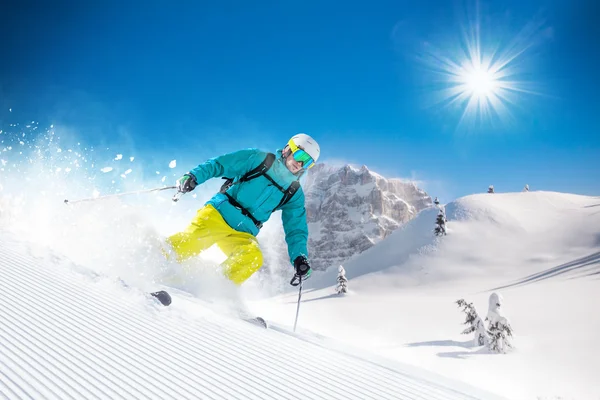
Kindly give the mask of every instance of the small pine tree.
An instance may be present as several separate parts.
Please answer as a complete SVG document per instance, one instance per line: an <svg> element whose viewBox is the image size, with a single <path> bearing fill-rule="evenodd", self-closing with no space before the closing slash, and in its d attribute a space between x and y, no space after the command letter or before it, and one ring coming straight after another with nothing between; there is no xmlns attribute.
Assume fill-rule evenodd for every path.
<svg viewBox="0 0 600 400"><path fill-rule="evenodd" d="M435 205L438 206L439 206L440 203L437 197L435 197L434 202Z"/></svg>
<svg viewBox="0 0 600 400"><path fill-rule="evenodd" d="M487 332L490 338L488 345L489 350L496 353L506 353L509 349L513 348L512 342L513 330L507 318L503 314L501 308L503 301L502 296L496 293L491 293L489 300L489 310L485 321L489 321Z"/></svg>
<svg viewBox="0 0 600 400"><path fill-rule="evenodd" d="M436 226L434 230L435 235L438 236L446 235L446 218L444 212L440 209L436 218Z"/></svg>
<svg viewBox="0 0 600 400"><path fill-rule="evenodd" d="M347 293L347 284L348 280L345 276L345 270L341 264L338 269L338 273L337 280L338 283L336 289L337 294L343 294Z"/></svg>
<svg viewBox="0 0 600 400"><path fill-rule="evenodd" d="M512 337L513 333L512 328L510 324L506 318L501 319L493 323L490 323L487 331L490 338L488 346L489 350L496 353L506 353L508 350L513 348L510 337Z"/></svg>
<svg viewBox="0 0 600 400"><path fill-rule="evenodd" d="M529 192L529 188L528 184L526 184L523 190L523 192Z"/></svg>
<svg viewBox="0 0 600 400"><path fill-rule="evenodd" d="M485 328L484 323L478 315L473 303L468 303L463 299L459 299L461 300L456 301L459 307L462 307L462 311L466 313L466 321L462 324L469 325L461 334L469 334L474 333L475 335L473 340L474 346L480 346L487 345L489 341L487 332Z"/></svg>
<svg viewBox="0 0 600 400"><path fill-rule="evenodd" d="M486 193L495 193L494 190L494 186L492 185L490 185L488 189L488 192Z"/></svg>

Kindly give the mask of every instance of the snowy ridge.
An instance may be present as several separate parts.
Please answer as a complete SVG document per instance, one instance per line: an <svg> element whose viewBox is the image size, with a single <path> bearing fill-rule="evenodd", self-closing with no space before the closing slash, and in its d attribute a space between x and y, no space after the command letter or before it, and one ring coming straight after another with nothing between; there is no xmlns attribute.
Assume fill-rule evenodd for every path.
<svg viewBox="0 0 600 400"><path fill-rule="evenodd" d="M600 241L600 214L594 211L597 200L593 197L551 192L527 192L529 193L479 194L467 196L445 205L448 235L441 239L432 234L438 207L423 209L415 218L404 224L375 246L352 258L344 264L349 279L360 277L373 280L374 285L388 285L412 286L418 283L462 279L467 275L500 278L502 283L512 279L521 279L561 265L596 254ZM323 273L317 273L309 286L321 288L334 282L336 271L332 269Z"/></svg>
<svg viewBox="0 0 600 400"><path fill-rule="evenodd" d="M433 233L438 209L428 208L377 244L345 263L348 293L342 296L335 293L337 271L333 268L325 272L317 271L306 284L306 293L303 297L304 328L395 360L399 360L507 397L520 400L600 399L600 348L597 337L600 326L599 307L600 261L600 197L551 192L538 191L526 193L478 194L463 197L445 205L447 236L436 237ZM514 349L508 354L495 354L473 343L473 334L463 335L462 315L455 302L460 298L473 303L482 319L489 311L489 298L495 291L504 297L503 309L514 330ZM268 319L280 318L293 311L293 292L273 299L257 302L253 307Z"/></svg>
<svg viewBox="0 0 600 400"><path fill-rule="evenodd" d="M0 235L0 290L4 304L0 311L0 393L3 398L95 399L108 398L146 399L167 398L195 399L252 398L292 399L296 398L341 399L461 399L492 398L461 385L466 394L454 388L413 376L405 372L300 339L294 335L263 329L241 321L212 314L204 310L201 316L187 312L184 299L174 296L173 307L163 308L133 289L127 289L93 276L77 273L43 249L36 249Z"/></svg>

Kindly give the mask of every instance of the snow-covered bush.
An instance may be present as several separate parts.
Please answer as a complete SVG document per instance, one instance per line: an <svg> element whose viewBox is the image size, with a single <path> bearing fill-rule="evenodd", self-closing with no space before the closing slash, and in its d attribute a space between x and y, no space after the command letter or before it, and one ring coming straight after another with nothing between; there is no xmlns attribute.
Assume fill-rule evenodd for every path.
<svg viewBox="0 0 600 400"><path fill-rule="evenodd" d="M530 185L526 184L523 190L523 192L528 192L529 190L529 186Z"/></svg>
<svg viewBox="0 0 600 400"><path fill-rule="evenodd" d="M446 218L444 213L441 209L438 213L436 220L436 226L434 230L435 235L437 236L446 235L446 227L445 222L446 224Z"/></svg>
<svg viewBox="0 0 600 400"><path fill-rule="evenodd" d="M462 311L466 313L466 321L462 324L469 325L461 334L469 334L474 333L474 337L473 342L475 346L480 346L487 345L489 341L488 338L484 323L478 315L473 303L467 303L464 299L460 299L456 302L461 309L462 307Z"/></svg>
<svg viewBox="0 0 600 400"><path fill-rule="evenodd" d="M490 185L488 189L488 193L494 193L494 186L492 185Z"/></svg>
<svg viewBox="0 0 600 400"><path fill-rule="evenodd" d="M338 269L338 273L337 280L338 283L336 289L337 294L343 294L347 293L347 284L348 280L345 276L345 270L341 264Z"/></svg>
<svg viewBox="0 0 600 400"><path fill-rule="evenodd" d="M503 303L503 299L501 295L496 293L491 293L489 300L489 307L486 321L489 321L487 331L490 339L489 342L488 347L490 351L498 353L506 353L509 349L513 348L512 342L513 332L512 328L507 318L503 314L501 307Z"/></svg>

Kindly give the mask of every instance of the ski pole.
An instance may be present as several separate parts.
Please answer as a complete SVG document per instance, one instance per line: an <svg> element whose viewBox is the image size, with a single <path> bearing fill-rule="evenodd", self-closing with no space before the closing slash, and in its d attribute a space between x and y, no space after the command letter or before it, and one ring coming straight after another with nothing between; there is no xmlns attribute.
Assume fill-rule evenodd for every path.
<svg viewBox="0 0 600 400"><path fill-rule="evenodd" d="M123 196L127 195L147 193L166 190L171 189L176 189L176 186L167 186L169 187L164 187L151 189L134 191L115 194L108 195L97 197L85 198L72 201L65 199L64 202L66 204L73 204L81 202L90 201L100 200L110 198ZM179 192L173 197L173 201L176 201L180 198L175 199L175 196L181 192Z"/></svg>
<svg viewBox="0 0 600 400"><path fill-rule="evenodd" d="M295 275L290 283L290 284L294 286L299 285L299 291L297 307L296 315L293 330L295 333L297 324L299 314L299 310L301 301L302 285L302 279L299 275ZM296 280L297 278L298 282L296 284Z"/></svg>

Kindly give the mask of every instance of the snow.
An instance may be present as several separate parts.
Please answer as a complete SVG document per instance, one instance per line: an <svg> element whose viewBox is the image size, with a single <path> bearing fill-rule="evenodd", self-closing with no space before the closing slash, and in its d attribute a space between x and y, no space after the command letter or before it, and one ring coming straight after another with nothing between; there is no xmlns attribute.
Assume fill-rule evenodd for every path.
<svg viewBox="0 0 600 400"><path fill-rule="evenodd" d="M117 154L115 158L113 159L116 161L118 161L122 159L123 157L123 155L121 154Z"/></svg>
<svg viewBox="0 0 600 400"><path fill-rule="evenodd" d="M314 274L304 285L297 332L293 332L298 292L288 285L291 271L289 263L257 274L239 289L224 281L218 272L219 249L215 248L183 265L166 262L160 251L164 237L185 228L196 211L218 188L221 182L207 182L176 203L171 202L172 191L105 199L97 196L156 187L168 177L156 172L171 158L168 154L154 166L138 162L139 181L88 172L87 165L115 158L112 150L87 151L59 141L19 153L2 153L5 170L0 177L0 290L5 301L0 310L0 398L217 398L496 399L600 399L600 346L596 337L600 327L600 197L548 192L478 194L461 198L445 205L448 235L436 239L433 233L438 208L426 209L379 243L344 264L349 292L343 296L335 294L338 265ZM461 335L465 316L456 303L459 298L473 303L483 319L487 313L490 294L502 295L502 313L514 328L513 351L496 355L473 345L473 335ZM262 249L280 239L280 218L273 217L259 236ZM173 304L167 308L158 305L143 292L172 286ZM265 330L241 320L240 314L265 316L272 329ZM95 200L65 206L64 199L86 198L92 193ZM25 175L37 185L22 185ZM73 151L56 152L60 145ZM34 149L45 149L42 157Z"/></svg>
<svg viewBox="0 0 600 400"><path fill-rule="evenodd" d="M446 205L448 235L437 239L432 234L437 208L427 209L372 248L355 257L344 265L350 293L343 298L334 294L337 272L333 267L323 273L316 271L306 285L299 324L316 334L334 338L396 360L400 360L514 399L599 399L600 346L596 335L600 327L600 275L600 198L553 192L526 192L467 196ZM507 354L492 354L479 347L472 347L473 335L462 335L464 315L454 303L461 298L473 302L483 319L488 308L488 297L494 292L502 294L504 301L503 309L515 332L514 350ZM280 297L255 301L251 309L272 320L284 319L294 312L294 292Z"/></svg>
<svg viewBox="0 0 600 400"><path fill-rule="evenodd" d="M498 399L494 396L464 385L442 379L418 369L389 361L378 363L349 348L330 346L317 338L291 332L288 327L276 325L267 330L232 316L212 311L209 304L175 291L176 302L169 308L163 307L139 290L77 266L44 248L0 235L0 268L3 278L0 289L5 297L18 300L0 309L0 338L0 393L7 398L203 398L360 399ZM299 384L297 375L307 373L306 380Z"/></svg>
<svg viewBox="0 0 600 400"><path fill-rule="evenodd" d="M101 172L105 173L110 172L114 169L111 167L105 167L101 169Z"/></svg>
<svg viewBox="0 0 600 400"><path fill-rule="evenodd" d="M357 196L363 197L367 197L372 192L373 188L374 188L372 184L357 184L351 188Z"/></svg>

